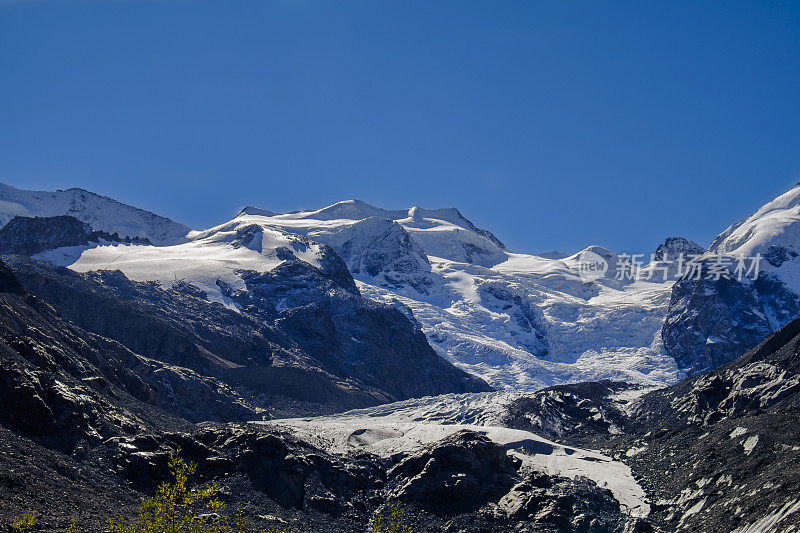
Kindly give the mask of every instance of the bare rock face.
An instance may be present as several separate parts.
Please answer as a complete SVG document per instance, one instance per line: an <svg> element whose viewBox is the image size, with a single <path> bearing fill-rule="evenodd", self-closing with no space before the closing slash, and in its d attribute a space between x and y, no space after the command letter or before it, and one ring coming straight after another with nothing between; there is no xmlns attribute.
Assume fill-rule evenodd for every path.
<svg viewBox="0 0 800 533"><path fill-rule="evenodd" d="M712 279L685 277L675 283L662 333L664 345L669 354L675 358L680 367L686 369L690 374L713 369L732 361L754 347L792 319L800 315L800 297L792 292L775 276L762 273L756 280Z"/></svg>
<svg viewBox="0 0 800 533"><path fill-rule="evenodd" d="M659 245L654 254L654 260L659 261L675 261L681 254L685 258L694 255L698 255L704 253L705 249L701 246L693 241L680 237L668 237L663 244Z"/></svg>
<svg viewBox="0 0 800 533"><path fill-rule="evenodd" d="M388 473L391 496L401 501L414 503L429 511L439 514L455 514L477 509L488 502L497 502L519 479L515 465L502 446L494 443L483 435L469 431L462 431L427 447L421 451L404 459Z"/></svg>
<svg viewBox="0 0 800 533"><path fill-rule="evenodd" d="M119 242L143 244L151 244L147 238L125 236L121 237L116 233L109 233L102 231L95 231L87 224L74 217L66 215L49 217L29 217L15 216L4 226L0 230L0 253L10 254L33 255L43 251L62 247L86 245L91 242L96 243L102 240L109 242Z"/></svg>
<svg viewBox="0 0 800 533"><path fill-rule="evenodd" d="M593 442L600 438L607 438L624 432L628 419L620 409L622 405L617 399L621 395L634 393L644 387L620 382L600 381L555 386L522 396L508 404L503 423L509 427L530 431L538 435L557 441L567 436L573 443Z"/></svg>
<svg viewBox="0 0 800 533"><path fill-rule="evenodd" d="M500 501L499 505L509 516L512 520L522 522L535 522L540 530L571 531L598 533L612 531L646 532L653 530L646 522L627 519L621 512L619 503L614 499L610 491L598 488L594 482L586 479L573 479L549 476L541 473L532 473L516 486Z"/></svg>
<svg viewBox="0 0 800 533"><path fill-rule="evenodd" d="M6 289L0 296L0 420L38 437L55 448L70 450L79 440L98 440L135 428L154 413L147 412L149 408L159 411L155 418L172 416L190 420L246 420L255 417L255 411L238 397L231 389L213 378L199 375L191 370L162 363L137 355L115 342L90 334L59 316L54 309L24 290L5 264L0 263L0 286ZM126 405L135 405L136 409L128 411Z"/></svg>

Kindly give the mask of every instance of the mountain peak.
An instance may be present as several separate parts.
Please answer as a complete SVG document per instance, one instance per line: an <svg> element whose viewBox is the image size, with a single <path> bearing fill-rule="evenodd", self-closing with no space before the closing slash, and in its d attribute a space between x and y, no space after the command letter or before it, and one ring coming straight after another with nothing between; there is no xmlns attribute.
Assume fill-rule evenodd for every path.
<svg viewBox="0 0 800 533"><path fill-rule="evenodd" d="M258 208L254 206L248 205L241 210L237 216L249 215L271 217L277 214L271 211Z"/></svg>
<svg viewBox="0 0 800 533"><path fill-rule="evenodd" d="M682 254L685 257L693 255L701 255L706 251L703 247L695 242L682 237L668 237L663 243L659 245L654 254L654 259L658 261L674 259Z"/></svg>
<svg viewBox="0 0 800 533"><path fill-rule="evenodd" d="M0 184L0 227L9 222L14 216L31 217L50 217L62 215L71 216L87 224L95 231L101 231L111 234L116 233L121 237L144 238L155 244L172 244L183 240L189 231L188 227L150 212L125 204L113 199L79 188L54 191L34 191L21 189L5 184Z"/></svg>
<svg viewBox="0 0 800 533"><path fill-rule="evenodd" d="M795 247L800 240L800 183L788 191L762 206L751 216L731 226L718 236L710 245L709 250L724 254L749 256L767 250L770 246Z"/></svg>

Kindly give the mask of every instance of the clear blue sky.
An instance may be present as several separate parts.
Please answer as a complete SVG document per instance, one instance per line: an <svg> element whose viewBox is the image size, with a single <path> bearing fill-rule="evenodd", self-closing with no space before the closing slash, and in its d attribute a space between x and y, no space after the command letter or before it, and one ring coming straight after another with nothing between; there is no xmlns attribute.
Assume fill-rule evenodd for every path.
<svg viewBox="0 0 800 533"><path fill-rule="evenodd" d="M623 251L650 251L666 235L684 235L706 244L718 232L800 180L800 2L404 1L157 1L0 0L0 180L19 187L48 189L80 186L203 228L228 219L244 204L280 211L316 207L354 197L389 208L455 206L519 251L576 250L592 242Z"/></svg>

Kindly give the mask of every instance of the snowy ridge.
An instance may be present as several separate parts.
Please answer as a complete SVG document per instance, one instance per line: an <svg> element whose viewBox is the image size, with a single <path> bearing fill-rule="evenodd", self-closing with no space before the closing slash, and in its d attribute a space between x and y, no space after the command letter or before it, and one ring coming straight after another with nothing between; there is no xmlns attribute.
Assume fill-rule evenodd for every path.
<svg viewBox="0 0 800 533"><path fill-rule="evenodd" d="M800 253L800 183L789 191L763 206L748 218L730 227L716 238L709 248L710 252L734 257L739 256L752 257L759 253L767 260L761 263L762 269L776 275L794 292L800 294L800 262L797 258Z"/></svg>
<svg viewBox="0 0 800 533"><path fill-rule="evenodd" d="M700 261L708 269L720 266L729 273L729 279L715 279L706 275L702 280L688 275L675 283L672 300L663 330L665 343L671 355L689 372L699 372L730 362L800 315L800 198L800 184L763 206L751 216L728 228L715 239Z"/></svg>
<svg viewBox="0 0 800 533"><path fill-rule="evenodd" d="M0 183L0 228L15 216L37 217L48 217L60 215L70 215L90 225L93 230L106 232L110 234L117 233L122 239L126 236L146 238L156 245L173 244L182 241L189 231L188 227L157 215L84 190L75 188L62 191L34 191L24 190Z"/></svg>
<svg viewBox="0 0 800 533"><path fill-rule="evenodd" d="M709 247L710 251L732 255L741 254L748 256L764 251L766 247L774 245L785 245L796 246L800 239L800 183L790 190L763 206L748 218L735 224L727 229L716 238Z"/></svg>

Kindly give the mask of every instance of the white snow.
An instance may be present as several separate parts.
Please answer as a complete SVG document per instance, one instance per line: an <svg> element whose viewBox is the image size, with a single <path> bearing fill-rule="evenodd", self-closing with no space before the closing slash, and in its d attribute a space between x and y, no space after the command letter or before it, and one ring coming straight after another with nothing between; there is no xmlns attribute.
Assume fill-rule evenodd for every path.
<svg viewBox="0 0 800 533"><path fill-rule="evenodd" d="M746 455L750 454L758 443L759 439L758 435L752 435L746 439L742 445Z"/></svg>
<svg viewBox="0 0 800 533"><path fill-rule="evenodd" d="M674 281L617 281L616 276L617 254L600 247L586 248L607 258L611 266L606 277L588 285L577 276L577 255L556 259L510 252L476 228L455 209L426 210L415 206L408 210L383 210L358 201L345 201L320 210L262 217L262 223L301 233L335 247L349 239L355 248L367 248L364 222L369 217L380 217L400 224L426 256L429 264L428 289L420 293L411 282L424 275L416 271L406 284L396 281L401 274L394 273L391 284L362 272L353 273L364 296L388 303L399 301L412 310L434 348L455 365L481 377L496 388L508 390L533 390L560 383L602 379L611 379L657 385L672 383L684 376L671 357L665 353L660 335ZM519 317L529 312L537 316L541 323L533 325ZM504 302L496 297L500 289L518 300Z"/></svg>
<svg viewBox="0 0 800 533"><path fill-rule="evenodd" d="M730 437L731 439L739 437L746 434L748 431L748 429L744 427L738 426L731 432Z"/></svg>
<svg viewBox="0 0 800 533"><path fill-rule="evenodd" d="M708 251L732 257L740 256L753 257L757 254L763 254L773 247L782 248L794 255L779 266L773 266L764 259L760 264L760 270L776 274L794 293L800 293L800 183L789 191L763 206L748 218L730 227L717 237L711 245Z"/></svg>
<svg viewBox="0 0 800 533"><path fill-rule="evenodd" d="M508 252L496 238L472 225L455 209L384 210L358 201L346 201L315 211L278 214L249 206L229 222L202 232L190 232L181 243L164 247L112 245L86 249L63 249L46 252L39 257L77 270L118 269L136 281L154 281L168 285L184 280L208 292L210 299L227 303L216 283L220 279L235 289L243 289L238 270L268 271L282 262L275 256L276 247L289 245L298 258L316 265L316 241L340 248L346 244L355 255L376 251L387 256L406 254L409 259L395 270L373 277L358 256L348 262L364 296L394 305L399 302L410 308L436 351L462 369L484 378L490 385L502 390L534 390L558 383L610 379L657 386L675 382L683 376L672 358L665 353L660 336L673 281L622 281L614 279L616 273L612 267L604 278L587 284L578 277L576 262L579 254L558 259ZM261 227L263 243L234 248L234 232L249 225ZM612 251L597 246L587 248L615 265L620 261ZM312 241L307 247L298 244L306 237Z"/></svg>

